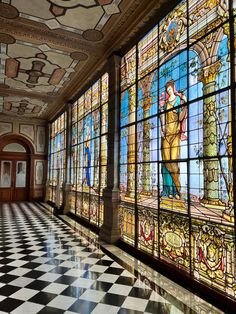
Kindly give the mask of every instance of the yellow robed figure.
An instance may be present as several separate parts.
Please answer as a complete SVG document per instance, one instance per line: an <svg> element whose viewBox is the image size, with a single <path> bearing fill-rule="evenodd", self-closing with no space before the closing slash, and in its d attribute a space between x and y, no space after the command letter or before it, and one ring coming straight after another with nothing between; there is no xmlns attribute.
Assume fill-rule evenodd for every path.
<svg viewBox="0 0 236 314"><path fill-rule="evenodd" d="M184 134L186 123L187 110L185 106L180 106L186 102L186 98L184 94L176 91L174 79L170 81L166 83L166 96L164 101L163 98L163 94L160 99L161 117L161 150L162 160L167 162L162 164L162 168L163 188L161 196L172 198L180 199L180 182L179 178L180 174L179 164L178 161L173 161L180 158L180 140L186 140L186 136Z"/></svg>

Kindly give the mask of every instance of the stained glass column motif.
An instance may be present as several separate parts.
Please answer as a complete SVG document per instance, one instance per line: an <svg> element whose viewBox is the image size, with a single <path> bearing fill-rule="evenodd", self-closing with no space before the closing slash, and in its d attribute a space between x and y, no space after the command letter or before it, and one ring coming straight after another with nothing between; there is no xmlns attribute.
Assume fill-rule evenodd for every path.
<svg viewBox="0 0 236 314"><path fill-rule="evenodd" d="M136 138L135 140L136 134L135 125L131 125L128 129L128 164L127 185L127 192L126 196L130 198L134 198L135 196L135 164L136 158L135 160L136 152L135 144L136 142ZM129 120L128 122L129 124L135 121L135 89L131 87L129 94L129 109L130 111L129 116Z"/></svg>
<svg viewBox="0 0 236 314"><path fill-rule="evenodd" d="M142 193L145 193L150 194L150 174L151 176L150 169L150 129L151 131L150 124L150 119L146 119L150 117L150 109L152 105L153 99L152 101L152 97L149 96L149 92L155 75L155 72L151 72L150 76L146 76L142 81L141 79L140 86L142 91L143 97L142 107L143 111L143 120L144 118L143 127L143 163L144 161L143 168L142 178L143 189Z"/></svg>
<svg viewBox="0 0 236 314"><path fill-rule="evenodd" d="M219 199L218 188L218 171L219 173L218 159L216 158L218 152L217 133L216 101L216 96L214 95L204 99L204 105L203 112L204 110L203 131L203 153L204 157L216 157L204 162L204 198L202 199L202 203L219 206L223 205ZM221 62L217 60L217 62L206 67L202 69L200 73L198 78L203 84L203 92L205 96L211 93L215 92L216 76L219 71L221 67Z"/></svg>

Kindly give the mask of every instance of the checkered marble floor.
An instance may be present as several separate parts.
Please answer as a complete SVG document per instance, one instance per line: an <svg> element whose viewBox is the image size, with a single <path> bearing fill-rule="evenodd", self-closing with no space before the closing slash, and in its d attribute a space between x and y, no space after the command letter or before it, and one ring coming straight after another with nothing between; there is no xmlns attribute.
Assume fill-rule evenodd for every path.
<svg viewBox="0 0 236 314"><path fill-rule="evenodd" d="M67 225L44 209L41 205L32 203L0 204L0 313L27 313L31 314L38 313L69 313L80 313L84 314L91 313L95 314L104 313L134 314L139 313L196 313L186 306L178 308L178 304L172 304L116 262L102 251L97 241L83 237Z"/></svg>

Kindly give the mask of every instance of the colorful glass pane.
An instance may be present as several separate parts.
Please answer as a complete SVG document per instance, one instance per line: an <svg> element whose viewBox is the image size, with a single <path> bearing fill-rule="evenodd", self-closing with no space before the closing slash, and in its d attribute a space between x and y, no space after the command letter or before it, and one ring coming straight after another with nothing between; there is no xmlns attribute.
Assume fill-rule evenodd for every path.
<svg viewBox="0 0 236 314"><path fill-rule="evenodd" d="M140 78L144 76L156 68L158 63L158 55L157 51L158 47L158 26L155 26L138 44L138 77Z"/></svg>
<svg viewBox="0 0 236 314"><path fill-rule="evenodd" d="M49 161L50 159L49 168L49 185L55 186L55 190L53 187L50 193L50 200L58 205L59 207L62 203L63 195L62 190L62 186L64 182L65 178L66 160L65 156L66 142L66 113L64 113L51 124L50 141L50 150Z"/></svg>
<svg viewBox="0 0 236 314"><path fill-rule="evenodd" d="M213 29L218 26L224 21L228 19L229 15L229 1L227 0L222 1L210 0L199 1L197 0L189 0L188 2L189 14L189 18L188 22L189 28L189 35L192 42L198 39L209 32Z"/></svg>
<svg viewBox="0 0 236 314"><path fill-rule="evenodd" d="M229 253L234 241L234 218L233 153L232 115L231 102L235 78L230 77L235 71L230 69L236 62L232 58L233 28L236 35L236 22L229 17L229 1L187 0L181 2L167 15L122 58L121 65L120 134L120 154L119 158L120 180L120 217L122 240L187 272L192 270L191 275L201 281L222 291L231 296L236 297L236 290L232 284L234 276L231 271L230 280L226 279L226 270L235 268L233 257L235 253ZM234 14L236 14L236 1L232 1Z"/></svg>
<svg viewBox="0 0 236 314"><path fill-rule="evenodd" d="M126 89L126 88L130 86L135 82L136 78L136 47L135 47L132 49L122 58L121 63L121 89L122 91Z"/></svg>
<svg viewBox="0 0 236 314"><path fill-rule="evenodd" d="M108 112L108 75L106 72L102 77L91 86L78 100L77 105L78 117L72 123L72 143L71 151L76 153L76 162L74 161L71 166L71 176L76 175L75 201L72 204L76 204L76 209L75 214L98 226L101 225L103 217L103 204L100 199L102 195L101 191L105 187L106 181L107 148Z"/></svg>

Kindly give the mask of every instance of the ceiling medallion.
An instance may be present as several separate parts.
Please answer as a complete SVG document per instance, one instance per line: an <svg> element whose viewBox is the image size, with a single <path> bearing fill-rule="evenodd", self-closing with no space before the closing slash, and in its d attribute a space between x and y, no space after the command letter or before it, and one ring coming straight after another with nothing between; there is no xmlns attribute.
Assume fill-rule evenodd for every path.
<svg viewBox="0 0 236 314"><path fill-rule="evenodd" d="M76 52L72 52L70 55L70 57L74 60L84 61L88 59L88 55L82 52L74 51Z"/></svg>
<svg viewBox="0 0 236 314"><path fill-rule="evenodd" d="M82 35L84 39L88 40L89 41L98 41L102 40L103 36L104 36L102 32L97 30L91 29L87 29L89 30L84 31L83 35Z"/></svg>
<svg viewBox="0 0 236 314"><path fill-rule="evenodd" d="M0 33L0 43L9 44L14 44L16 40L15 39L15 38L10 35L4 33Z"/></svg>
<svg viewBox="0 0 236 314"><path fill-rule="evenodd" d="M0 16L5 17L3 18L13 19L17 18L19 16L19 12L18 11L15 7L5 3L0 3Z"/></svg>

